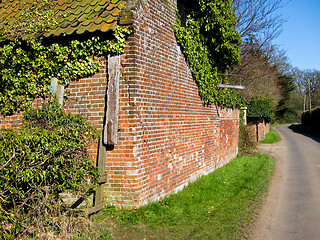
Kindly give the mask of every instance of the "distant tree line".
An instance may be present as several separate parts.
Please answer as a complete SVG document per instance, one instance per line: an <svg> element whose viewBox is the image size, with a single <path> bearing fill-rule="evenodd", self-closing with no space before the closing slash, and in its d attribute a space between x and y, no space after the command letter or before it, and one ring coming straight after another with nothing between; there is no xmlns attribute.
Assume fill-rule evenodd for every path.
<svg viewBox="0 0 320 240"><path fill-rule="evenodd" d="M241 64L233 69L230 73L230 83L245 85L245 89L242 95L247 99L263 97L272 100L275 115L274 119L281 122L298 122L303 111L309 110L320 106L320 71L307 69L303 70L294 67L290 65L284 50L273 44L273 40L281 33L282 24L286 21L276 12L288 3L288 0L234 0L232 6L237 18L237 23L236 27L242 39L241 50Z"/></svg>

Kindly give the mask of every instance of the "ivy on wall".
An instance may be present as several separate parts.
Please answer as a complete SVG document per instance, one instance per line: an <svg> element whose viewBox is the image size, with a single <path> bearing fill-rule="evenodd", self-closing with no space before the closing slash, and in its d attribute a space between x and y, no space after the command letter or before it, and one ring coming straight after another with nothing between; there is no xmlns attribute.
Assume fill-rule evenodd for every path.
<svg viewBox="0 0 320 240"><path fill-rule="evenodd" d="M74 40L63 43L56 43L46 44L41 41L30 41L18 39L10 41L6 40L0 43L0 114L6 116L22 110L29 106L35 98L39 97L43 98L49 96L50 90L50 79L54 77L58 78L61 85L68 85L71 81L92 75L99 70L99 63L93 60L93 56L104 56L108 54L121 54L124 50L126 37L131 33L131 30L118 27L113 32L113 40L102 40L97 37L85 40Z"/></svg>
<svg viewBox="0 0 320 240"><path fill-rule="evenodd" d="M178 2L178 5L183 6L179 14L185 14L180 18L187 23L181 22L179 15L177 23L174 26L175 36L183 52L190 67L193 77L199 88L199 94L206 106L214 103L227 107L238 108L244 103L240 93L229 89L219 89L217 85L228 81L227 77L227 72L235 65L240 63L240 47L241 40L239 34L235 29L236 19L231 7L232 1L217 0L213 1L205 0L201 0L194 2L187 0Z"/></svg>

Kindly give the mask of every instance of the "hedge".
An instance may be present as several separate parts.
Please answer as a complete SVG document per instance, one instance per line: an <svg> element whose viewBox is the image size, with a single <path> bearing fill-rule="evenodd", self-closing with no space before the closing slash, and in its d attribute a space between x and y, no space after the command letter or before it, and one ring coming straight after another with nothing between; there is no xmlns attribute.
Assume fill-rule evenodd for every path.
<svg viewBox="0 0 320 240"><path fill-rule="evenodd" d="M250 98L247 103L247 108L248 108L247 112L247 116L250 117L254 117L271 119L273 115L274 111L273 110L273 100L269 98L261 97L253 97L255 98Z"/></svg>

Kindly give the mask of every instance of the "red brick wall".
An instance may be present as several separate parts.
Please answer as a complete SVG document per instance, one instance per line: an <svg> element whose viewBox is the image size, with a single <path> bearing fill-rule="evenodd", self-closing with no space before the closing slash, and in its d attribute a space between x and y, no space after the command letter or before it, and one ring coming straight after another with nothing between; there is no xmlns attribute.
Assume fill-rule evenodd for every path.
<svg viewBox="0 0 320 240"><path fill-rule="evenodd" d="M4 116L0 115L0 128L6 128L18 126L21 122L22 118L22 114L16 114L12 116L2 117Z"/></svg>
<svg viewBox="0 0 320 240"><path fill-rule="evenodd" d="M106 60L101 60L101 58L99 62L102 67L98 73L91 77L81 79L78 81L71 82L67 89L70 93L70 96L66 102L65 100L65 111L71 112L75 114L79 114L83 115L85 119L99 129L103 128L104 113L105 105L105 97L107 85Z"/></svg>
<svg viewBox="0 0 320 240"><path fill-rule="evenodd" d="M253 132L256 137L256 141L261 141L265 140L265 136L270 130L270 123L265 121L263 118L248 118L248 127L249 125L252 132Z"/></svg>
<svg viewBox="0 0 320 240"><path fill-rule="evenodd" d="M197 86L192 78L191 73L176 42L171 24L175 22L176 10L176 1L146 0L140 1L135 13L134 32L127 42L126 52L121 57L121 73L120 84L118 144L112 148L108 147L106 163L106 171L108 175L108 181L105 186L106 202L125 207L136 207L182 189L188 182L193 181L202 175L207 174L222 166L236 156L238 151L239 111L219 108L214 105L205 108L200 99ZM106 88L107 86L106 63L102 61L103 66L99 73L92 77L82 79L71 83L67 89L72 93L66 104L67 111L84 115L86 119L100 129L103 127ZM9 126L11 121L0 121L0 127ZM96 146L92 146L91 153L96 152Z"/></svg>
<svg viewBox="0 0 320 240"><path fill-rule="evenodd" d="M134 207L160 198L170 193L178 191L189 182L194 180L200 176L208 173L221 166L237 155L238 137L239 111L223 110L215 106L204 107L198 93L198 89L186 64L185 59L176 42L171 24L175 22L175 3L164 1L140 1L144 3L137 10L139 15L134 24L135 33L130 37L126 53L122 57L122 77L120 81L119 136L119 141L113 150L108 152L107 159L107 170L109 182L106 189L108 201L121 206Z"/></svg>
<svg viewBox="0 0 320 240"><path fill-rule="evenodd" d="M265 120L265 136L269 131L270 133L271 127L271 126L270 122Z"/></svg>

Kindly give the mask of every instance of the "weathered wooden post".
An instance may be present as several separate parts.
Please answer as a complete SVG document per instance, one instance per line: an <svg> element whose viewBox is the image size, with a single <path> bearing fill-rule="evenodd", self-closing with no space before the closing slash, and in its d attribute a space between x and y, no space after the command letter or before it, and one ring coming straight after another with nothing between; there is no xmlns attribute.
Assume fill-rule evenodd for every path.
<svg viewBox="0 0 320 240"><path fill-rule="evenodd" d="M105 169L107 154L107 150L106 146L114 146L117 142L118 120L119 96L119 90L120 68L120 56L108 56L108 80L106 98L106 108L104 130L102 135L102 139L100 139L99 144L97 160L97 165L99 169L101 177L99 183L98 189L94 192L94 198L93 207L81 210L85 215L89 215L96 212L101 211L104 207L104 185L107 181L107 174L105 173ZM72 205L72 208L76 208L85 199L80 199ZM57 89L57 85L56 80L52 79L52 83L51 86L53 89Z"/></svg>
<svg viewBox="0 0 320 240"><path fill-rule="evenodd" d="M120 68L120 56L112 56L108 55L108 73L109 77L108 82L106 98L106 115L105 119L104 132L103 141L105 145L117 145L118 119L119 97L119 90Z"/></svg>
<svg viewBox="0 0 320 240"><path fill-rule="evenodd" d="M104 130L102 139L100 139L98 153L98 166L101 176L98 189L95 193L94 200L94 207L85 213L89 214L93 211L97 211L101 210L104 206L104 189L103 185L107 180L107 176L105 172L105 167L106 163L107 153L106 145L112 146L117 144L118 119L119 97L119 89L120 67L120 56L108 56L108 81L106 99L106 108Z"/></svg>
<svg viewBox="0 0 320 240"><path fill-rule="evenodd" d="M107 179L107 176L105 172L106 158L106 149L103 143L102 139L100 139L99 142L98 155L98 159L97 166L98 166L101 177L100 176L99 186L94 196L94 206L96 209L98 211L104 207L104 191L103 184L106 183Z"/></svg>

